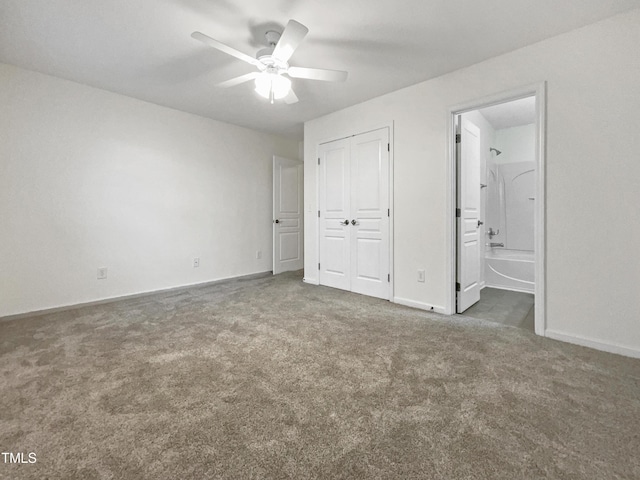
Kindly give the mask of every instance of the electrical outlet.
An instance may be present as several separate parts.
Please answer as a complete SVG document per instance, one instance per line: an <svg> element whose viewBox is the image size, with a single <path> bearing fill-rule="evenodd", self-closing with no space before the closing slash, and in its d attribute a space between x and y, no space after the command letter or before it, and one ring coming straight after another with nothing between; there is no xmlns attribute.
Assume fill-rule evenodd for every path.
<svg viewBox="0 0 640 480"><path fill-rule="evenodd" d="M425 270L421 269L420 268L417 272L417 281L420 282L425 282Z"/></svg>
<svg viewBox="0 0 640 480"><path fill-rule="evenodd" d="M200 266L200 261L199 257L195 257L193 260L193 267L196 268Z"/></svg>
<svg viewBox="0 0 640 480"><path fill-rule="evenodd" d="M97 270L97 279L100 280L107 279L107 267L99 267Z"/></svg>
<svg viewBox="0 0 640 480"><path fill-rule="evenodd" d="M262 257L262 253L259 249L257 252L256 250L256 259L261 259Z"/></svg>

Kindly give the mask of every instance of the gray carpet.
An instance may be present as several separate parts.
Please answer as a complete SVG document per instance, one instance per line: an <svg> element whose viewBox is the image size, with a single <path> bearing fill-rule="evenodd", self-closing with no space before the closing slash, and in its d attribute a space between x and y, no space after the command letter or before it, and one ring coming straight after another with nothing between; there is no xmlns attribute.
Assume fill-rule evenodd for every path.
<svg viewBox="0 0 640 480"><path fill-rule="evenodd" d="M466 318L440 316L341 291L302 284L299 273L247 279L0 323L0 447L3 452L35 452L36 464L0 464L0 479L406 479L640 479L640 361L540 338L524 330Z"/></svg>

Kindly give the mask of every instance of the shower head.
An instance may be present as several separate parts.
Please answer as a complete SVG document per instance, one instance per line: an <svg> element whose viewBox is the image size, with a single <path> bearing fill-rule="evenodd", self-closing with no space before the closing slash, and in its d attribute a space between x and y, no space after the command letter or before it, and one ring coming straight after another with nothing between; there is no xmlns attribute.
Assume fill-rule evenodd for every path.
<svg viewBox="0 0 640 480"><path fill-rule="evenodd" d="M500 155L502 152L499 150L495 148L491 147L490 150L490 152L494 151L496 152L496 156Z"/></svg>

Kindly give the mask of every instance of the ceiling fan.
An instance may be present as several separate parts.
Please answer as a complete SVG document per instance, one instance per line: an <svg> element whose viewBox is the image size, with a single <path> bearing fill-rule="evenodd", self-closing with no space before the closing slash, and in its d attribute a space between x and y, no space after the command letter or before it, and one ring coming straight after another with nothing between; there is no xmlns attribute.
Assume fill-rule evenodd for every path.
<svg viewBox="0 0 640 480"><path fill-rule="evenodd" d="M205 44L237 58L257 67L258 71L239 76L218 84L219 87L232 87L255 79L255 89L257 93L266 98L273 104L275 100L284 99L285 103L290 104L298 102L298 98L291 88L291 80L284 75L294 78L339 82L347 80L348 72L342 71L289 66L288 61L308 32L308 28L294 20L290 20L282 33L267 30L265 36L270 46L257 52L255 58L226 45L200 32L193 32L191 36Z"/></svg>

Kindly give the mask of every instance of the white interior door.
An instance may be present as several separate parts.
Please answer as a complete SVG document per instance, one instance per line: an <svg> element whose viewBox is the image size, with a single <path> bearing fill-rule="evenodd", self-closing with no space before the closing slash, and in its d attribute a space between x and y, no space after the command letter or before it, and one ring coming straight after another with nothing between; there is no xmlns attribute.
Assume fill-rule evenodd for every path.
<svg viewBox="0 0 640 480"><path fill-rule="evenodd" d="M387 128L351 137L351 291L358 293L388 299L390 290L389 219L389 141Z"/></svg>
<svg viewBox="0 0 640 480"><path fill-rule="evenodd" d="M479 236L480 196L480 133L479 128L463 116L458 116L459 141L457 145L458 178L457 193L457 284L457 299L456 312L461 313L480 300L480 264L481 240Z"/></svg>
<svg viewBox="0 0 640 480"><path fill-rule="evenodd" d="M319 223L320 245L319 280L322 285L349 290L350 286L350 196L349 192L350 178L350 139L344 139L321 145L319 149L319 204L320 214Z"/></svg>
<svg viewBox="0 0 640 480"><path fill-rule="evenodd" d="M388 299L390 291L389 142L389 133L387 128L324 144L319 147L319 195L320 215L319 222L320 244L319 284L352 291L358 293Z"/></svg>
<svg viewBox="0 0 640 480"><path fill-rule="evenodd" d="M273 274L294 270L303 269L303 240L302 236L303 214L303 164L297 161L280 157L274 156L273 161L273 266Z"/></svg>

